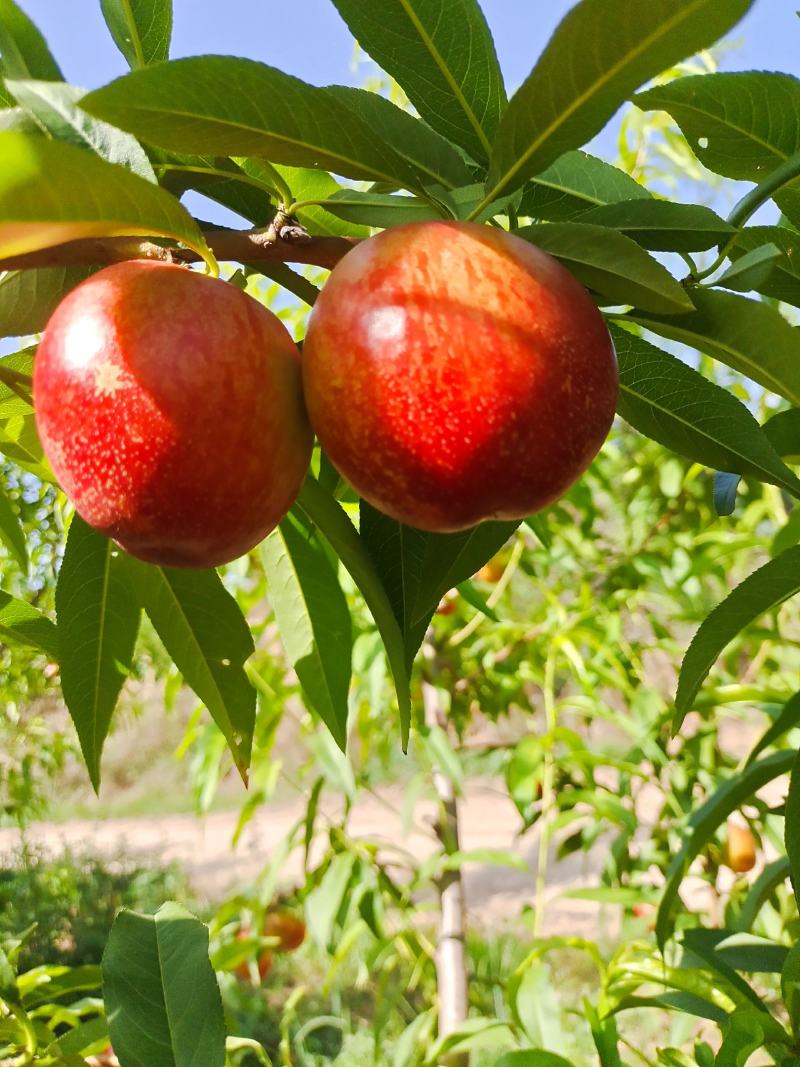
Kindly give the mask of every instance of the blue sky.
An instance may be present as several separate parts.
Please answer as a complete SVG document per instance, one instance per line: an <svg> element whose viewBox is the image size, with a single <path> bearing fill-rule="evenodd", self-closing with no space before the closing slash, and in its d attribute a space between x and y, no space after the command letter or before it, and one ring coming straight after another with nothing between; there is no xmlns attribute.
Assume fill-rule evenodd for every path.
<svg viewBox="0 0 800 1067"><path fill-rule="evenodd" d="M172 53L175 57L210 52L241 55L264 61L316 84L341 83L358 84L364 75L352 69L352 38L329 0L294 0L289 4L271 0L174 0L174 28ZM99 0L20 0L22 6L44 32L69 81L91 89L126 71L124 60L110 41L101 16ZM480 0L494 35L509 90L513 90L526 76L557 23L572 4L567 0ZM742 46L724 57L723 70L772 69L796 73L800 64L800 21L797 0L756 0L752 10L732 35ZM282 33L276 27L288 12L290 27Z"/></svg>

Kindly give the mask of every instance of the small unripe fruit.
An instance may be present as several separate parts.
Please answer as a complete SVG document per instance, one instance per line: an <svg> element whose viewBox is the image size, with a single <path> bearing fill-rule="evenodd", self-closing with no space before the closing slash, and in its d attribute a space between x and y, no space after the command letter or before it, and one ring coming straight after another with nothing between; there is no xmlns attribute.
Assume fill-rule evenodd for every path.
<svg viewBox="0 0 800 1067"><path fill-rule="evenodd" d="M269 914L266 918L263 932L265 936L277 938L279 942L277 950L282 952L293 951L300 947L305 939L306 933L306 926L303 920L287 911L279 911Z"/></svg>
<svg viewBox="0 0 800 1067"><path fill-rule="evenodd" d="M489 519L519 519L539 510L560 496L585 470L605 440L613 419L618 389L615 353L602 317L586 291L559 262L522 239L490 227L461 222L439 221L399 225L355 246L334 269L313 309L303 351L303 380L311 423L332 463L368 502L399 521L430 531L456 531Z"/></svg>
<svg viewBox="0 0 800 1067"><path fill-rule="evenodd" d="M67 295L50 318L37 354L33 379L36 419L44 450L57 479L81 516L132 554L155 564L208 568L236 559L264 538L293 504L311 457L312 435L303 404L299 352L282 323L270 312L234 286L173 264L136 261L111 266L92 276Z"/></svg>
<svg viewBox="0 0 800 1067"><path fill-rule="evenodd" d="M722 862L736 873L746 873L754 867L756 862L756 845L754 837L750 829L741 825L737 822L729 820L726 829L727 839L723 847Z"/></svg>

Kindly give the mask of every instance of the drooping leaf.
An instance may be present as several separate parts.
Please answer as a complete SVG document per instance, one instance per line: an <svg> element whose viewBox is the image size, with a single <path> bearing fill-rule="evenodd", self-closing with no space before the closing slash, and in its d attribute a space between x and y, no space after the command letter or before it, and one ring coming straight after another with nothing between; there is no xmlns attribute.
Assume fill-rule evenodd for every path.
<svg viewBox="0 0 800 1067"><path fill-rule="evenodd" d="M736 498L741 479L739 474L727 471L718 471L714 474L713 497L714 508L718 516L731 516L735 510Z"/></svg>
<svg viewBox="0 0 800 1067"><path fill-rule="evenodd" d="M154 184L156 180L151 163L141 146L131 135L90 116L77 105L86 92L84 89L61 82L29 80L8 80L7 82L19 104L33 116L45 132L56 140L90 150L107 161L123 166Z"/></svg>
<svg viewBox="0 0 800 1067"><path fill-rule="evenodd" d="M120 691L131 666L140 617L140 607L128 583L122 553L110 540L97 532L75 515L71 524L55 594L62 690L65 702L75 725L88 771L96 791L99 787L101 753Z"/></svg>
<svg viewBox="0 0 800 1067"><path fill-rule="evenodd" d="M352 624L349 609L335 570L324 548L312 531L290 514L264 543L262 553L268 584L268 591L282 640L311 707L317 712L342 750L346 748L348 704L352 654Z"/></svg>
<svg viewBox="0 0 800 1067"><path fill-rule="evenodd" d="M728 644L749 624L766 612L777 607L800 591L800 547L793 547L771 560L748 577L706 618L693 638L682 664L675 706L680 714L690 709L703 682L717 658Z"/></svg>
<svg viewBox="0 0 800 1067"><path fill-rule="evenodd" d="M60 657L58 635L55 625L45 616L25 602L14 597L0 589L0 635L5 639L42 651L53 661L58 661Z"/></svg>
<svg viewBox="0 0 800 1067"><path fill-rule="evenodd" d="M310 932L321 949L327 949L331 940L337 914L341 906L353 873L357 858L354 852L342 852L334 856L321 881L307 896L305 902L305 911Z"/></svg>
<svg viewBox="0 0 800 1067"><path fill-rule="evenodd" d="M796 901L800 904L800 752L789 765L791 772L790 783L785 805L785 825L784 830L786 851L789 862L791 881ZM788 752L780 755L789 756Z"/></svg>
<svg viewBox="0 0 800 1067"><path fill-rule="evenodd" d="M240 774L245 777L249 763L255 717L256 694L244 670L244 664L254 651L252 635L236 601L227 591L215 570L185 570L152 566L127 556L126 563L132 584L136 589L145 610L167 651L188 684L207 708L226 739Z"/></svg>
<svg viewBox="0 0 800 1067"><path fill-rule="evenodd" d="M696 310L679 316L661 317L636 310L627 317L661 336L684 343L705 353L795 404L800 404L800 331L795 330L775 309L762 302L725 292L696 289L691 293Z"/></svg>
<svg viewBox="0 0 800 1067"><path fill-rule="evenodd" d="M345 86L330 86L327 90L358 115L372 129L379 130L382 136L415 171L423 184L435 183L450 189L470 184L473 178L464 160L451 143L423 122L379 94Z"/></svg>
<svg viewBox="0 0 800 1067"><path fill-rule="evenodd" d="M115 920L103 956L103 990L111 1040L118 1059L128 1067L223 1067L225 1060L225 1021L219 989L208 955L209 937L207 928L180 905L169 901L152 916L122 909Z"/></svg>
<svg viewBox="0 0 800 1067"><path fill-rule="evenodd" d="M734 228L708 208L701 205L682 204L664 200L638 198L597 207L581 216L579 221L613 229L628 236L648 250L687 252L706 250L724 241L735 232Z"/></svg>
<svg viewBox="0 0 800 1067"><path fill-rule="evenodd" d="M564 153L545 170L534 176L524 190L519 213L527 216L556 221L572 219L588 211L608 204L635 199L652 199L650 192L622 170L584 152L575 150Z"/></svg>
<svg viewBox="0 0 800 1067"><path fill-rule="evenodd" d="M493 148L487 194L492 200L508 189L518 187L570 149L577 149L595 135L639 85L682 59L711 44L730 30L749 9L753 0L649 0L645 5L633 0L582 0L563 19L527 80L515 94L503 116Z"/></svg>
<svg viewBox="0 0 800 1067"><path fill-rule="evenodd" d="M784 258L783 253L776 245L769 243L757 247L742 255L714 281L716 286L746 293L753 291L763 292L770 284L770 280L777 267L778 262Z"/></svg>
<svg viewBox="0 0 800 1067"><path fill-rule="evenodd" d="M9 499L4 490L0 486L0 538L25 574L28 569L28 559L25 535L22 529L19 518L13 508Z"/></svg>
<svg viewBox="0 0 800 1067"><path fill-rule="evenodd" d="M734 922L735 929L749 931L762 907L777 887L783 883L790 876L790 866L788 857L782 856L766 866L752 885Z"/></svg>
<svg viewBox="0 0 800 1067"><path fill-rule="evenodd" d="M674 80L639 93L633 100L643 110L666 110L677 122L693 151L704 165L714 172L730 178L759 182L773 169L800 149L800 80L787 74L767 72L736 72L694 76Z"/></svg>
<svg viewBox="0 0 800 1067"><path fill-rule="evenodd" d="M692 309L692 303L685 291L666 269L630 238L608 228L571 221L525 226L517 234L560 260L583 284L614 304L632 304L660 314L681 316Z"/></svg>
<svg viewBox="0 0 800 1067"><path fill-rule="evenodd" d="M130 235L158 235L182 241L214 266L213 258L191 216L169 193L132 173L72 146L25 134L0 132L0 258L24 254L77 238Z"/></svg>
<svg viewBox="0 0 800 1067"><path fill-rule="evenodd" d="M354 0L332 0L359 43L382 68L400 84L419 113L433 128L468 151L479 161L486 161L506 98L502 76L490 32L477 0L382 0L380 5Z"/></svg>
<svg viewBox="0 0 800 1067"><path fill-rule="evenodd" d="M763 277L754 277L751 273L747 279L759 293L800 307L800 234L787 226L752 226L740 231L729 253L734 265L726 272L726 279L736 267L741 268L744 258L766 248L778 249L780 254L777 258L771 256L767 271ZM720 279L720 284L728 284L724 279Z"/></svg>
<svg viewBox="0 0 800 1067"><path fill-rule="evenodd" d="M0 75L12 78L35 78L61 81L63 76L41 33L14 0L0 0Z"/></svg>
<svg viewBox="0 0 800 1067"><path fill-rule="evenodd" d="M55 268L5 272L0 274L0 337L16 337L41 332L52 312L66 293L91 273L91 268L77 267L59 267Z"/></svg>
<svg viewBox="0 0 800 1067"><path fill-rule="evenodd" d="M800 693L796 693L793 697L788 700L777 717L764 732L752 748L745 762L749 765L768 747L800 723Z"/></svg>
<svg viewBox="0 0 800 1067"><path fill-rule="evenodd" d="M766 435L779 455L788 459L793 463L800 462L800 408L791 408L777 413L770 417L764 424L763 428Z"/></svg>
<svg viewBox="0 0 800 1067"><path fill-rule="evenodd" d="M131 68L136 68L167 59L172 31L172 0L101 0L101 8L112 38Z"/></svg>
<svg viewBox="0 0 800 1067"><path fill-rule="evenodd" d="M414 185L417 179L408 164L364 122L335 95L261 63L236 57L204 56L178 60L135 71L84 97L81 104L92 114L168 150L227 156L263 156L273 162L302 167L321 167L350 178Z"/></svg>
<svg viewBox="0 0 800 1067"><path fill-rule="evenodd" d="M656 931L659 946L663 947L673 928L674 920L674 911L678 901L678 891L690 864L730 815L765 785L789 771L794 759L794 752L777 752L752 764L744 771L721 785L691 816L682 847L670 865L657 916Z"/></svg>
<svg viewBox="0 0 800 1067"><path fill-rule="evenodd" d="M410 696L403 637L386 590L366 546L341 506L329 491L313 478L308 477L300 491L296 505L318 529L335 550L343 565L351 575L373 617L382 638L393 679L398 702L403 746L407 745L410 726Z"/></svg>
<svg viewBox="0 0 800 1067"><path fill-rule="evenodd" d="M731 392L711 382L685 363L642 339L612 324L610 328L618 358L620 381L620 395L617 410L634 428L683 456L717 470L751 474L763 481L778 485L795 495L800 491L800 481L784 463L751 413Z"/></svg>

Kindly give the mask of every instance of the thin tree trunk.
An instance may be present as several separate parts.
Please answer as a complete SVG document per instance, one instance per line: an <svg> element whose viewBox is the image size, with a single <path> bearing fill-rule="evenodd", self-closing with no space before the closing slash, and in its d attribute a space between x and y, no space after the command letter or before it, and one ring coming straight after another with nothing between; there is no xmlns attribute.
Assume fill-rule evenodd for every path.
<svg viewBox="0 0 800 1067"><path fill-rule="evenodd" d="M439 1020L439 1035L443 1036L458 1030L467 1017L468 1001L465 935L466 915L461 870L444 871L438 882L440 905L440 921L436 956ZM434 785L439 801L439 813L436 825L436 831L444 853L451 854L459 850L459 809L453 783L440 768L434 767L433 774ZM446 723L436 688L428 682L423 682L423 697L426 723L430 727L446 728ZM442 1060L450 1067L467 1067L469 1054L454 1054Z"/></svg>

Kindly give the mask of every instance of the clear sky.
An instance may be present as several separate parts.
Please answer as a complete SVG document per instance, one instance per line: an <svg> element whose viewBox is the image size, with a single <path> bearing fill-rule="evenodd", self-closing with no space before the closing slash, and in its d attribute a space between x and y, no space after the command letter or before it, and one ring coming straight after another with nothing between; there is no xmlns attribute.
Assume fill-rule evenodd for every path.
<svg viewBox="0 0 800 1067"><path fill-rule="evenodd" d="M234 54L262 60L315 84L360 83L364 75L352 69L352 38L329 0L174 0L174 27L172 53L174 57L205 53ZM20 0L21 6L43 30L69 81L87 88L96 87L127 70L124 60L110 41L101 16L99 0ZM510 92L525 78L557 23L572 4L569 0L480 0L494 37ZM770 69L800 73L800 23L797 0L755 0L753 9L732 35L742 46L724 56L723 70ZM279 30L281 15L290 19L290 26Z"/></svg>

